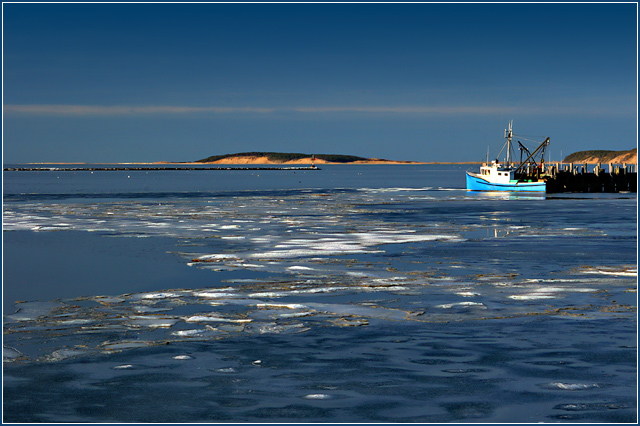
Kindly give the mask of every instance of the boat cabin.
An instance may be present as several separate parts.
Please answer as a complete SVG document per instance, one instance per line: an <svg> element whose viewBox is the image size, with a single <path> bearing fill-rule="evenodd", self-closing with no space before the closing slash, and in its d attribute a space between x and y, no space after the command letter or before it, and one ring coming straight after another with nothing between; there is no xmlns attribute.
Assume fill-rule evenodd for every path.
<svg viewBox="0 0 640 426"><path fill-rule="evenodd" d="M480 176L489 182L494 183L498 183L507 184L514 180L515 180L515 169L505 167L498 163L494 161L489 166L485 165L480 168Z"/></svg>

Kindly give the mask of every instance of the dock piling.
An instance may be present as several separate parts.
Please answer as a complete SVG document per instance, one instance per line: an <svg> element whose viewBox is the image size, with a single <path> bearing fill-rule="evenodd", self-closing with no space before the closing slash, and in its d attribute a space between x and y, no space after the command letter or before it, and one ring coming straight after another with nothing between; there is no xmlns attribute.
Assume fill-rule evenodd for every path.
<svg viewBox="0 0 640 426"><path fill-rule="evenodd" d="M622 191L637 192L637 164L630 165L625 163L621 164L607 163L608 169L603 168L603 164L599 163L595 164L593 170L589 171L589 164L579 164L570 163L568 164L558 164L549 167L545 177L547 184L547 193L574 192L618 192Z"/></svg>

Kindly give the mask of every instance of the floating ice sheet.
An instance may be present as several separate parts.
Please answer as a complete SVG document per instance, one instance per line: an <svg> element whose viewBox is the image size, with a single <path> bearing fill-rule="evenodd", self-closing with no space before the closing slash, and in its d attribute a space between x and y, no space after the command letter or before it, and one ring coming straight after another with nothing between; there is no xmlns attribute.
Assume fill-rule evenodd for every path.
<svg viewBox="0 0 640 426"><path fill-rule="evenodd" d="M3 360L4 362L8 361L12 361L22 356L22 353L18 350L14 348L6 346L3 346Z"/></svg>
<svg viewBox="0 0 640 426"><path fill-rule="evenodd" d="M192 267L218 271L240 271L263 278L247 278L225 273L230 281L207 288L186 288L192 283L180 283L139 293L88 297L76 300L18 303L19 310L4 317L5 343L24 355L14 356L10 349L6 359L56 362L68 355L81 357L139 348L168 342L225 339L237 335L304 333L318 327L374 327L381 322L441 322L511 318L529 315L556 315L567 312L588 317L635 316L634 306L622 305L619 293L636 289L636 266L587 266L564 271L562 261L549 267L530 252L533 240L538 245L606 235L607 227L529 219L525 211L517 222L498 198L488 206L452 187L437 190L448 193L434 201L427 192L437 188L398 188L333 191L301 190L267 193L173 196L161 200L112 198L99 203L49 200L42 202L5 202L3 230L88 231L111 237L171 237L181 242L176 254ZM511 242L507 257L496 250L496 241ZM219 278L211 271L213 283Z"/></svg>
<svg viewBox="0 0 640 426"><path fill-rule="evenodd" d="M607 275L620 276L637 277L637 268L634 266L612 267L603 267L590 267L582 269L582 273L587 274L594 274Z"/></svg>
<svg viewBox="0 0 640 426"><path fill-rule="evenodd" d="M40 317L45 316L58 307L62 306L62 303L52 302L44 302L37 301L33 302L26 302L17 304L18 309L16 313L4 316L5 320L14 321L33 321Z"/></svg>
<svg viewBox="0 0 640 426"><path fill-rule="evenodd" d="M576 277L537 279L512 277L509 281L495 281L506 276L453 279L449 277L432 278L389 272L387 276L372 278L366 274L338 277L334 276L283 274L273 278L253 279L234 279L219 287L192 289L177 289L110 296L98 296L52 302L17 303L21 310L4 318L5 338L5 362L29 360L33 361L56 362L72 357L82 357L97 353L111 353L175 341L224 339L239 333L248 335L304 333L316 327L370 327L380 321L421 322L434 322L506 318L532 314L539 315L580 315L584 318L629 315L635 315L635 307L623 305L602 305L607 299L592 299L599 290L626 292L636 282L627 276L595 280Z"/></svg>

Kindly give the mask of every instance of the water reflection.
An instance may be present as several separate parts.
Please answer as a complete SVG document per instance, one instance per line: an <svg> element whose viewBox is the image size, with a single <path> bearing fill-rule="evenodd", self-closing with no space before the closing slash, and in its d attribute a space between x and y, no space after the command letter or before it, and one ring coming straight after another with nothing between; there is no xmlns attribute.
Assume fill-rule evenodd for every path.
<svg viewBox="0 0 640 426"><path fill-rule="evenodd" d="M515 192L493 191L467 191L467 196L471 198L480 199L512 200L546 200L546 193L531 193Z"/></svg>

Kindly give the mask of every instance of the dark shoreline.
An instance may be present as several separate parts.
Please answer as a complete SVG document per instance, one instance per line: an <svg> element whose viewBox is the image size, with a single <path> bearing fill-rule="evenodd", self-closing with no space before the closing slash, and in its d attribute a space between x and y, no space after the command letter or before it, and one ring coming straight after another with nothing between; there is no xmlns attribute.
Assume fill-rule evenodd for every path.
<svg viewBox="0 0 640 426"><path fill-rule="evenodd" d="M61 167L28 167L4 168L3 171L34 171L38 172L57 171L137 171L169 171L214 170L258 170L262 171L273 170L320 170L319 168L312 166L307 167Z"/></svg>

